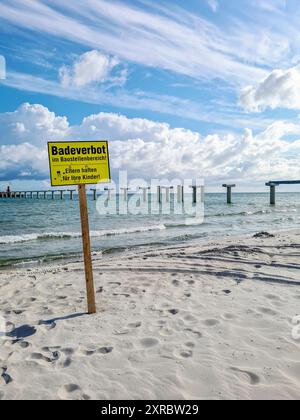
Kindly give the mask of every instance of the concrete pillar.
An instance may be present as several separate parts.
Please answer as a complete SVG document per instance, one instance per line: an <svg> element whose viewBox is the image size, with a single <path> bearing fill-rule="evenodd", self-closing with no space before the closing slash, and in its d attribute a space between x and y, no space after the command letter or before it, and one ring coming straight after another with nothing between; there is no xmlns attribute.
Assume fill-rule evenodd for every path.
<svg viewBox="0 0 300 420"><path fill-rule="evenodd" d="M159 185L157 188L157 199L159 204L163 203L162 202L162 197L161 188Z"/></svg>
<svg viewBox="0 0 300 420"><path fill-rule="evenodd" d="M128 190L130 189L126 188L120 188L120 191L123 192L124 196L124 202L128 202Z"/></svg>
<svg viewBox="0 0 300 420"><path fill-rule="evenodd" d="M182 204L184 201L184 186L180 185L177 188L177 200L178 204Z"/></svg>
<svg viewBox="0 0 300 420"><path fill-rule="evenodd" d="M173 186L167 187L162 186L158 186L157 192L158 194L158 202L161 204L163 201L163 194L164 190L166 194L166 203L170 203L170 191L174 189L174 187Z"/></svg>
<svg viewBox="0 0 300 420"><path fill-rule="evenodd" d="M266 183L266 186L270 187L270 205L276 205L276 186L280 185L279 184L271 182L267 182L269 183Z"/></svg>
<svg viewBox="0 0 300 420"><path fill-rule="evenodd" d="M201 203L204 203L205 201L205 187L203 186L201 186Z"/></svg>
<svg viewBox="0 0 300 420"><path fill-rule="evenodd" d="M270 185L270 205L276 205L276 185Z"/></svg>
<svg viewBox="0 0 300 420"><path fill-rule="evenodd" d="M166 192L166 202L169 203L170 201L170 188L168 187L165 188Z"/></svg>
<svg viewBox="0 0 300 420"><path fill-rule="evenodd" d="M201 189L201 199L202 203L204 201L203 197L203 193L202 191L204 187L202 186L194 186L196 185L189 187L192 188L193 192L193 204L197 204L197 193L198 189Z"/></svg>
<svg viewBox="0 0 300 420"><path fill-rule="evenodd" d="M96 201L97 199L97 190L95 189L91 189L91 190L93 193L93 200Z"/></svg>
<svg viewBox="0 0 300 420"><path fill-rule="evenodd" d="M105 187L104 191L107 191L108 193L108 200L111 200L111 194L113 190L113 189L108 188L110 187Z"/></svg>
<svg viewBox="0 0 300 420"><path fill-rule="evenodd" d="M223 184L223 187L226 188L227 188L227 204L232 204L232 188L236 187L236 185L234 184Z"/></svg>
<svg viewBox="0 0 300 420"><path fill-rule="evenodd" d="M228 204L232 204L232 189L231 187L227 187L227 202Z"/></svg>
<svg viewBox="0 0 300 420"><path fill-rule="evenodd" d="M197 202L197 188L195 187L193 187L193 204L196 204Z"/></svg>
<svg viewBox="0 0 300 420"><path fill-rule="evenodd" d="M139 187L139 190L142 190L143 194L143 201L146 202L148 201L148 193L150 189L150 187Z"/></svg>

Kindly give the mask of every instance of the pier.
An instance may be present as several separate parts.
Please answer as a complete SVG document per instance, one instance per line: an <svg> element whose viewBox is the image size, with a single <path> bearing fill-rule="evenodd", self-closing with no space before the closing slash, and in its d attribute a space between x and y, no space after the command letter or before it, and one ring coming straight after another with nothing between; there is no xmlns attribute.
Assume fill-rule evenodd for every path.
<svg viewBox="0 0 300 420"><path fill-rule="evenodd" d="M0 199L49 199L53 200L57 198L61 200L65 198L74 199L74 195L77 191L76 189L58 190L23 191L11 191L9 187L5 192L0 192ZM157 197L158 203L162 204L164 195L167 203L170 202L171 191L174 191L174 195L177 196L177 201L179 204L184 203L185 199L184 185L177 185L177 191L175 192L175 186L157 186ZM276 205L276 188L282 185L300 185L300 180L282 180L278 181L268 181L265 185L270 188L270 205ZM204 203L205 189L204 185L193 185L189 187L192 191L192 200L193 204L196 204L198 200L198 191L200 191L201 196L200 201ZM236 184L223 184L222 187L227 189L227 204L232 204L232 189L236 187ZM138 191L142 193L144 202L147 202L150 191L150 187L138 187ZM127 202L129 193L130 193L129 188L120 188L121 195L123 196L125 202ZM92 188L90 191L94 200L96 201L98 197L98 189ZM108 192L108 199L111 200L111 195L114 190L112 188L106 187L104 191Z"/></svg>
<svg viewBox="0 0 300 420"><path fill-rule="evenodd" d="M270 205L276 205L276 187L277 187L281 185L295 185L300 184L300 180L294 180L290 181L268 181L270 182L266 183L266 186L270 187Z"/></svg>
<svg viewBox="0 0 300 420"><path fill-rule="evenodd" d="M235 188L236 186L236 184L223 184L223 187L226 188L227 188L227 204L232 204L232 188Z"/></svg>
<svg viewBox="0 0 300 420"><path fill-rule="evenodd" d="M73 200L75 190L71 189L73 190L51 190L29 191L12 191L8 190L5 192L0 192L0 199L37 199L37 200L41 199L41 198L45 200L49 198L49 195L52 200L53 200L58 196L59 200L63 200L66 194L68 194L71 201L72 200Z"/></svg>

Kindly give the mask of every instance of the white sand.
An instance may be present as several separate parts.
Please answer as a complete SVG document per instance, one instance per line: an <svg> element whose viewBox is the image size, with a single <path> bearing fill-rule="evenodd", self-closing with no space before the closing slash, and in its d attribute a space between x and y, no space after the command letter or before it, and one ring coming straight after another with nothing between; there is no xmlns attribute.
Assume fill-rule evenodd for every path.
<svg viewBox="0 0 300 420"><path fill-rule="evenodd" d="M0 338L0 399L298 399L300 395L300 342L292 337L292 318L300 314L300 232L276 234L276 239L244 238L205 246L189 245L178 247L132 252L98 260L95 264L95 280L99 313L94 316L81 315L86 310L84 277L81 264L0 272L0 309L7 324L8 336Z"/></svg>

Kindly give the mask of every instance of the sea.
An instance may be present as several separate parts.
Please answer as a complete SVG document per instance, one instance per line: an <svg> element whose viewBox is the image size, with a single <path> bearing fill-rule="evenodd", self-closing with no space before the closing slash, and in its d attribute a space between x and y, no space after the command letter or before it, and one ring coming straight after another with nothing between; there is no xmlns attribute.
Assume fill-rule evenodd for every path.
<svg viewBox="0 0 300 420"><path fill-rule="evenodd" d="M300 228L300 193L283 193L277 192L277 206L269 206L269 194L242 193L233 195L233 205L226 204L226 194L205 194L204 218L197 216L193 218L172 214L149 214L144 215L128 214L101 214L97 209L97 203L92 196L88 196L88 201L92 250L95 255L115 253L142 247L172 245L196 241L200 243L223 238L261 232L273 232ZM33 266L63 259L71 260L81 258L82 246L79 204L77 195L72 201L66 196L63 200L57 199L0 199L0 268ZM150 196L149 201L158 199L154 196Z"/></svg>

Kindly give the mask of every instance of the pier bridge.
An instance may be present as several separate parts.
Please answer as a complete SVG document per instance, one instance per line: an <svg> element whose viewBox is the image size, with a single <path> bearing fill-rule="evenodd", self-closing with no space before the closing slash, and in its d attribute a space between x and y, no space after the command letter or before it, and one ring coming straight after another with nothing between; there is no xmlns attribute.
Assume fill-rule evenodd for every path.
<svg viewBox="0 0 300 420"><path fill-rule="evenodd" d="M276 187L280 186L281 185L295 185L299 184L300 186L300 180L291 180L289 181L271 181L267 183L266 182L266 186L270 187L270 203L271 205L275 205L276 203Z"/></svg>
<svg viewBox="0 0 300 420"><path fill-rule="evenodd" d="M46 199L50 197L50 198L54 200L57 196L62 200L67 193L72 201L75 190L52 190L30 191L10 191L8 188L6 192L0 192L0 199L6 198L13 199L22 199L20 198L27 199L34 199L32 198L39 199Z"/></svg>

